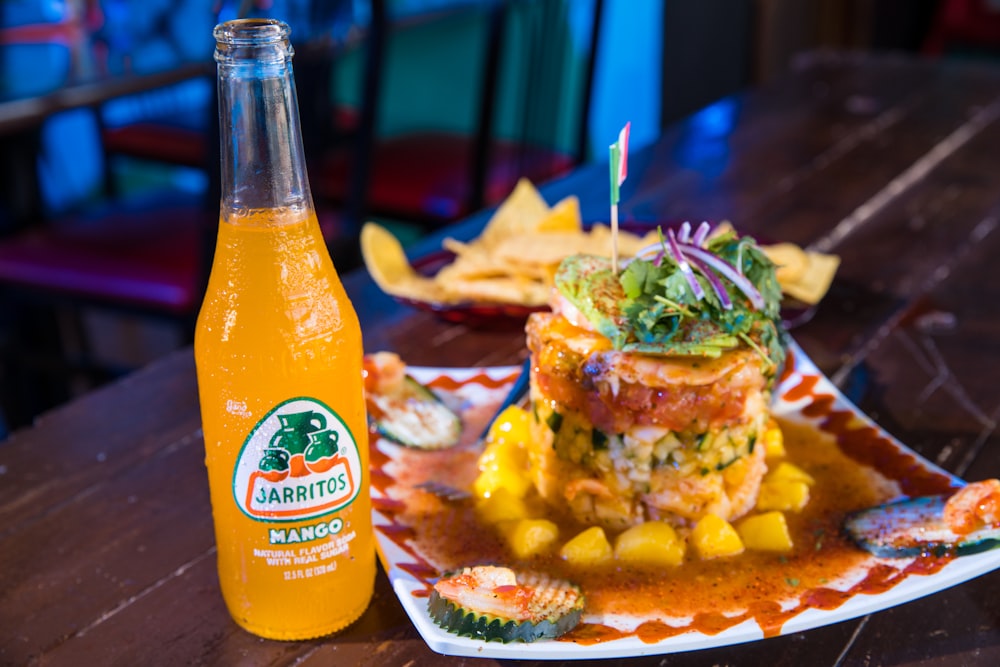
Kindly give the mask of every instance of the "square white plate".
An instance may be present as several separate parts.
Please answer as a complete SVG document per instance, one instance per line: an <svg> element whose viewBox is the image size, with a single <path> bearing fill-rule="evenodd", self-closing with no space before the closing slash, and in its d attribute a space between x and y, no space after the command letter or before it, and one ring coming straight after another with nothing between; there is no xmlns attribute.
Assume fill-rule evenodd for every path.
<svg viewBox="0 0 1000 667"><path fill-rule="evenodd" d="M546 641L505 644L464 638L444 631L433 622L427 613L427 593L437 574L432 565L423 560L406 539L406 527L394 524L394 510L406 494L392 493L400 463L400 446L383 439L372 440L378 456L373 457L372 473L380 479L372 491L379 556L395 592L418 631L432 650L449 655L503 659L549 659L554 660L616 658L670 653L736 644L765 638L763 630L751 619L713 635L692 630L648 644L634 635L595 644L577 644L570 641ZM789 362L775 393L772 411L777 417L811 423L820 429L837 434L839 430L864 430L867 438L876 438L918 472L960 481L923 459L890 436L852 405L793 342L789 350ZM895 606L942 590L981 575L1000 566L1000 548L975 555L956 558L932 574L921 576L899 576L896 584L877 594L855 594L834 609L806 609L784 622L779 634L783 635L821 627ZM409 372L419 381L433 385L466 410L483 410L497 404L520 371L519 367L485 368L410 368ZM886 564L900 570L910 561L870 558L869 567ZM608 625L606 617L598 621Z"/></svg>

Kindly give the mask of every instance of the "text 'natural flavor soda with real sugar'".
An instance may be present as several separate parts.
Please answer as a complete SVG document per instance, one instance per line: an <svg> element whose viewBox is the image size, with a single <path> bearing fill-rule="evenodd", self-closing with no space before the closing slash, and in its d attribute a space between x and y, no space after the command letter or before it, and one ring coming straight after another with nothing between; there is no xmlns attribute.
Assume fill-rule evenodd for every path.
<svg viewBox="0 0 1000 667"><path fill-rule="evenodd" d="M340 282L319 229L307 179L291 63L288 26L278 21L250 19L224 23L216 27L221 144L221 207L218 240L207 291L195 332L195 356L221 587L227 607L237 623L257 635L277 639L306 639L335 632L360 617L371 599L376 569L368 483L368 448L362 372L362 340L357 316Z"/></svg>

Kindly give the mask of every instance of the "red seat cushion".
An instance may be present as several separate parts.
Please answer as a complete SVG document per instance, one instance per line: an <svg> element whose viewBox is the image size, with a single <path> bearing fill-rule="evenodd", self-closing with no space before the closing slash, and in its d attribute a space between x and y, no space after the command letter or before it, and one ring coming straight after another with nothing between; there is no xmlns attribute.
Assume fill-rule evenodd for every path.
<svg viewBox="0 0 1000 667"><path fill-rule="evenodd" d="M125 155L145 159L150 159L183 166L202 167L207 164L207 136L204 131L152 122L139 122L118 127L106 128L102 133L102 141L108 153Z"/></svg>
<svg viewBox="0 0 1000 667"><path fill-rule="evenodd" d="M373 151L372 172L367 195L367 205L371 210L387 214L443 221L454 220L470 213L467 206L472 168L473 141L465 135L427 132L406 135L380 141ZM567 172L573 167L573 159L565 154L536 146L522 146L512 142L495 142L486 180L485 204L495 204L508 195L521 176L537 182L549 179ZM337 199L346 198L353 163L349 152L337 152L309 173L315 190L322 196Z"/></svg>
<svg viewBox="0 0 1000 667"><path fill-rule="evenodd" d="M360 123L360 113L358 109L354 107L342 104L338 104L333 107L332 114L332 120L334 128L342 132L349 132L356 131Z"/></svg>
<svg viewBox="0 0 1000 667"><path fill-rule="evenodd" d="M0 241L0 283L94 301L135 306L178 315L193 314L202 297L202 252L205 224L215 224L214 217L198 202L176 202L131 206L124 210L102 210L100 214L83 215L53 222Z"/></svg>
<svg viewBox="0 0 1000 667"><path fill-rule="evenodd" d="M923 45L923 52L932 55L941 55L951 46L963 47L974 46L1000 49L1000 9L985 0L944 0L938 7L937 14Z"/></svg>

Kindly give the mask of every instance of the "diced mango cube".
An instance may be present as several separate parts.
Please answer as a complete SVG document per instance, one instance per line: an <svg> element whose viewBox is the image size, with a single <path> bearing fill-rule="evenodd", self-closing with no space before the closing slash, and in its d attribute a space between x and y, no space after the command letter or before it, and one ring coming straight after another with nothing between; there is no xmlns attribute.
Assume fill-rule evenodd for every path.
<svg viewBox="0 0 1000 667"><path fill-rule="evenodd" d="M799 467L787 461L782 461L772 470L767 475L765 481L799 481L811 486L815 484L815 479L805 471Z"/></svg>
<svg viewBox="0 0 1000 667"><path fill-rule="evenodd" d="M473 483L473 490L475 495L480 498L488 498L499 489L504 489L518 498L524 498L531 486L531 482L526 472L504 468L488 468L480 472Z"/></svg>
<svg viewBox="0 0 1000 667"><path fill-rule="evenodd" d="M610 561L613 556L613 550L602 528L598 526L593 526L576 535L562 546L559 553L561 557L573 565L582 566L597 565Z"/></svg>
<svg viewBox="0 0 1000 667"><path fill-rule="evenodd" d="M491 442L508 441L521 444L527 443L530 438L530 414L520 406L512 405L504 409L496 418L490 426L486 439Z"/></svg>
<svg viewBox="0 0 1000 667"><path fill-rule="evenodd" d="M650 521L629 528L617 537L614 547L614 555L617 560L655 565L676 566L683 562L685 551L685 544L670 525L660 521Z"/></svg>
<svg viewBox="0 0 1000 667"><path fill-rule="evenodd" d="M528 456L525 448L521 443L511 440L498 440L489 442L480 455L477 464L479 470L485 470L489 468L506 468L514 470L524 470L527 466Z"/></svg>
<svg viewBox="0 0 1000 667"><path fill-rule="evenodd" d="M489 496L480 498L476 503L476 514L486 523L495 524L505 521L522 519L528 517L528 510L525 502L522 497L516 495L506 488L501 487L492 491Z"/></svg>
<svg viewBox="0 0 1000 667"><path fill-rule="evenodd" d="M791 511L799 511L805 507L809 500L809 485L804 481L781 479L766 479L761 484L756 505L757 509L763 512L772 510Z"/></svg>
<svg viewBox="0 0 1000 667"><path fill-rule="evenodd" d="M545 519L534 519L524 518L519 520L504 522L501 526L501 531L512 553L518 558L522 559L549 552L558 540L559 534L558 526L552 521Z"/></svg>
<svg viewBox="0 0 1000 667"><path fill-rule="evenodd" d="M763 434L762 439L765 450L765 456L770 459L783 458L786 454L783 439L783 434L779 426L772 420L768 424Z"/></svg>
<svg viewBox="0 0 1000 667"><path fill-rule="evenodd" d="M770 511L762 514L747 517L737 524L737 530L746 548L752 550L786 552L792 550L793 544L784 514L778 511Z"/></svg>
<svg viewBox="0 0 1000 667"><path fill-rule="evenodd" d="M698 521L691 533L690 540L695 551L702 560L708 560L716 558L736 555L744 552L744 546L740 537L735 529L729 522L715 514L707 514Z"/></svg>
<svg viewBox="0 0 1000 667"><path fill-rule="evenodd" d="M480 473L474 483L474 493L481 498L486 498L499 488L504 488L517 497L523 498L532 485L528 474L528 457L523 444L510 440L498 440L489 443L480 456L477 463Z"/></svg>

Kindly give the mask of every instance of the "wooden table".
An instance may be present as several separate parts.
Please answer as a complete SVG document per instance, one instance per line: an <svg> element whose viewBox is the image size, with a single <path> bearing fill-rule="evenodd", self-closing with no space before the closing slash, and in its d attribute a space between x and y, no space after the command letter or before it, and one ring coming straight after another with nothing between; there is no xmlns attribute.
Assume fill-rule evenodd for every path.
<svg viewBox="0 0 1000 667"><path fill-rule="evenodd" d="M988 65L917 62L901 58L819 53L800 59L790 76L670 129L653 145L632 155L622 203L622 217L635 219L728 218L752 232L836 252L844 259L833 288L811 320L792 332L803 348L873 419L925 457L970 480L1000 476L1000 389L1000 271L995 258L1000 257L1000 68ZM336 637L296 644L261 640L240 630L228 617L219 594L194 371L191 350L184 350L44 416L0 446L0 664L452 665L497 662L440 657L423 644L380 573L372 606L358 622ZM998 664L1000 660L1000 573L880 613L816 630L739 646L670 656L668 664ZM396 349L412 364L487 365L517 362L525 353L520 331L470 330L394 304L359 272L346 280L365 327L367 350ZM543 189L550 202L570 193L580 194L585 218L603 219L607 202L607 168L599 164ZM447 232L469 237L484 223L479 216ZM606 663L658 665L662 656Z"/></svg>

